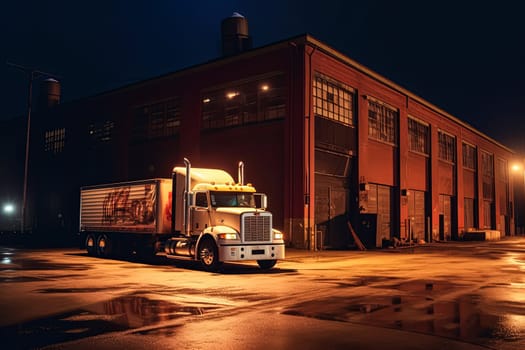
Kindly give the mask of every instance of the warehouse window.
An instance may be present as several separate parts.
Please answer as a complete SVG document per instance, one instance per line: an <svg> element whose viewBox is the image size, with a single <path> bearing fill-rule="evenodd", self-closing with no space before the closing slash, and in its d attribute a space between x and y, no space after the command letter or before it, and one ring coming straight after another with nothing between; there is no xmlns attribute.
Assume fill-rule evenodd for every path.
<svg viewBox="0 0 525 350"><path fill-rule="evenodd" d="M481 152L482 179L483 198L487 200L492 200L494 197L494 160L493 155L486 152Z"/></svg>
<svg viewBox="0 0 525 350"><path fill-rule="evenodd" d="M468 169L475 170L476 170L477 166L477 156L476 149L475 147L465 143L462 144L462 149L463 167Z"/></svg>
<svg viewBox="0 0 525 350"><path fill-rule="evenodd" d="M508 183L509 181L508 164L507 160L499 158L498 161L498 177L499 181L501 181L505 183Z"/></svg>
<svg viewBox="0 0 525 350"><path fill-rule="evenodd" d="M429 125L423 123L411 118L408 119L409 143L409 147L410 151L416 152L428 155L429 153Z"/></svg>
<svg viewBox="0 0 525 350"><path fill-rule="evenodd" d="M370 138L392 144L397 146L397 126L398 114L397 110L380 102L369 98L368 103L369 107L368 114L368 134Z"/></svg>
<svg viewBox="0 0 525 350"><path fill-rule="evenodd" d="M485 152L482 152L482 173L484 177L488 177L492 178L494 175L494 160L493 155Z"/></svg>
<svg viewBox="0 0 525 350"><path fill-rule="evenodd" d="M45 132L44 137L44 151L49 152L55 154L63 152L65 144L65 128L61 128L57 129L51 130Z"/></svg>
<svg viewBox="0 0 525 350"><path fill-rule="evenodd" d="M134 121L133 136L134 140L139 140L152 139L172 136L177 134L180 128L181 122L180 102L178 98L168 100L153 104L142 106L136 109Z"/></svg>
<svg viewBox="0 0 525 350"><path fill-rule="evenodd" d="M346 178L348 176L350 161L350 157L347 155L331 152L326 150L316 149L315 152L315 173L333 176Z"/></svg>
<svg viewBox="0 0 525 350"><path fill-rule="evenodd" d="M354 90L347 85L332 79L321 74L317 74L314 81L313 86L314 114L346 125L354 125L353 115L354 95Z"/></svg>
<svg viewBox="0 0 525 350"><path fill-rule="evenodd" d="M102 143L109 142L112 138L112 133L115 125L114 121L107 120L102 122L96 122L89 125L88 131L92 141L98 143Z"/></svg>
<svg viewBox="0 0 525 350"><path fill-rule="evenodd" d="M236 126L259 122L284 118L286 110L286 87L284 74L272 74L274 75L252 78L247 80L226 86L205 91L202 95L202 125L203 129L213 129Z"/></svg>
<svg viewBox="0 0 525 350"><path fill-rule="evenodd" d="M455 163L456 157L455 155L456 151L456 142L455 137L439 130L438 134L439 154L439 158L448 162Z"/></svg>

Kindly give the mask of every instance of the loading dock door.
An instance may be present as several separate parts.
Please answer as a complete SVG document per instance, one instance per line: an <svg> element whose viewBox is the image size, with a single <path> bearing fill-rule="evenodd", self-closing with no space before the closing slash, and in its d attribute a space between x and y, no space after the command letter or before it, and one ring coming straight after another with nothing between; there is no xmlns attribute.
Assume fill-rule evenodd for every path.
<svg viewBox="0 0 525 350"><path fill-rule="evenodd" d="M382 244L382 240L384 239L391 240L391 215L392 189L387 186L378 186L378 232L376 246L381 248Z"/></svg>
<svg viewBox="0 0 525 350"><path fill-rule="evenodd" d="M346 188L344 179L324 175L316 174L315 219L318 233L322 238L318 237L318 243L321 238L323 247L344 248L348 243L348 237L349 237L347 225L347 212L348 192Z"/></svg>
<svg viewBox="0 0 525 350"><path fill-rule="evenodd" d="M440 195L439 198L440 215L439 236L439 240L447 240L447 241L451 239L452 217L452 197L445 195ZM441 222L442 219L442 224Z"/></svg>
<svg viewBox="0 0 525 350"><path fill-rule="evenodd" d="M425 214L425 192L423 191L410 190L408 197L408 214L410 222L409 228L410 228L409 236L413 239L422 240L426 240L426 236L425 233L426 229Z"/></svg>
<svg viewBox="0 0 525 350"><path fill-rule="evenodd" d="M383 239L390 240L391 238L392 214L392 205L393 191L391 187L382 185L373 184L369 184L368 196L367 213L377 213L377 224L376 247L382 247Z"/></svg>

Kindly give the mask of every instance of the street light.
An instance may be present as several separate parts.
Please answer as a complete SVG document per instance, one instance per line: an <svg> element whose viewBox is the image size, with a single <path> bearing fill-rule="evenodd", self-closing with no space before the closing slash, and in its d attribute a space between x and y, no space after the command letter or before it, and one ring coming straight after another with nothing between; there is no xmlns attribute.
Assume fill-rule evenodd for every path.
<svg viewBox="0 0 525 350"><path fill-rule="evenodd" d="M4 214L9 215L13 214L15 209L13 204L9 203L5 203L3 209Z"/></svg>
<svg viewBox="0 0 525 350"><path fill-rule="evenodd" d="M25 227L25 217L27 201L27 193L28 171L29 152L30 140L31 115L32 107L32 87L34 79L42 77L47 77L58 78L56 75L42 71L32 68L9 62L6 62L7 65L22 71L28 75L29 79L28 91L27 110L27 117L26 140L25 155L23 189L23 195L21 211L21 231L23 234Z"/></svg>

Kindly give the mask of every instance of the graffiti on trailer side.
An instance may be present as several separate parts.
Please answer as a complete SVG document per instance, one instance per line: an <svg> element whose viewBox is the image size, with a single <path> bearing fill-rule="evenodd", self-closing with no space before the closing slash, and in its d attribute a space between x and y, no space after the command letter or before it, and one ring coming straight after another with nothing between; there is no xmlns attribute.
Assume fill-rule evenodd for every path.
<svg viewBox="0 0 525 350"><path fill-rule="evenodd" d="M102 223L108 225L124 225L151 224L155 222L155 186L151 184L144 184L144 196L130 200L131 187L127 186L116 188L105 196L103 203L103 208Z"/></svg>

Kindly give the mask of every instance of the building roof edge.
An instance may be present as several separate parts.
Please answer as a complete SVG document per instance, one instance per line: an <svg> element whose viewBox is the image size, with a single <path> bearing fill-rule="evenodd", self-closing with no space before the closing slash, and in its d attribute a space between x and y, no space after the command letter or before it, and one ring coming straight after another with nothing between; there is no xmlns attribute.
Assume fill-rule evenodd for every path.
<svg viewBox="0 0 525 350"><path fill-rule="evenodd" d="M337 50L315 38L307 33L306 38L307 43L314 46L323 52L341 61L355 69L379 82L380 82L416 101L435 112L449 119L462 126L513 154L516 154L516 152L498 141L487 135L465 122L408 90L352 59Z"/></svg>

